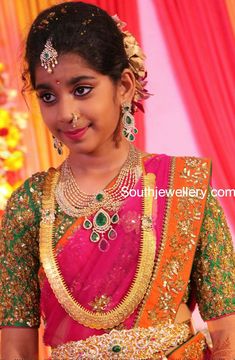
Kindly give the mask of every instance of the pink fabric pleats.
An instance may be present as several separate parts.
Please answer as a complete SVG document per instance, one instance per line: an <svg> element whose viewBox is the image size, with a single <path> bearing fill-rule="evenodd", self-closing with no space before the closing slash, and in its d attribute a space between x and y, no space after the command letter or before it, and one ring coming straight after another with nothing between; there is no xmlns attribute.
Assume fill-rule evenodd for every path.
<svg viewBox="0 0 235 360"><path fill-rule="evenodd" d="M179 81L180 88L191 119L191 124L203 156L212 158L213 162L215 185L216 189L235 189L235 169L234 165L235 151L235 95L234 91L235 79L235 41L224 0L209 0L205 1L195 0L153 0L165 36L175 73ZM235 214L235 196L228 196L221 199L227 213L232 220Z"/></svg>

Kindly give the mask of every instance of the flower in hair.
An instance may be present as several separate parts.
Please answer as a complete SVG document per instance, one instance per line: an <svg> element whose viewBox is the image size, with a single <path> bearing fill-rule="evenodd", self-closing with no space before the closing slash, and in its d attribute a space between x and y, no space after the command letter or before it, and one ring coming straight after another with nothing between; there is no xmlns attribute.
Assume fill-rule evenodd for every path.
<svg viewBox="0 0 235 360"><path fill-rule="evenodd" d="M146 58L142 50L134 36L128 31L124 31L123 29L126 25L126 23L120 20L118 15L111 16L115 22L122 33L124 45L128 60L130 68L134 74L136 81L136 89L133 102L135 106L139 108L143 111L143 107L140 103L141 100L149 98L151 94L145 89L147 83L146 79L147 75L144 62Z"/></svg>

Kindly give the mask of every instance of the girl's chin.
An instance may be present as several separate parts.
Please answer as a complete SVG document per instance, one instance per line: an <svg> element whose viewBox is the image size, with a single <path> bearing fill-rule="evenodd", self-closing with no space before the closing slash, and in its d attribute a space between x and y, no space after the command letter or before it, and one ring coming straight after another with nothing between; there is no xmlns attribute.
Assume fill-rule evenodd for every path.
<svg viewBox="0 0 235 360"><path fill-rule="evenodd" d="M97 150L98 146L97 146L93 143L87 142L89 141L83 141L85 142L81 142L75 143L71 145L71 143L69 144L67 144L67 146L69 149L71 155L74 154L87 154L92 153Z"/></svg>

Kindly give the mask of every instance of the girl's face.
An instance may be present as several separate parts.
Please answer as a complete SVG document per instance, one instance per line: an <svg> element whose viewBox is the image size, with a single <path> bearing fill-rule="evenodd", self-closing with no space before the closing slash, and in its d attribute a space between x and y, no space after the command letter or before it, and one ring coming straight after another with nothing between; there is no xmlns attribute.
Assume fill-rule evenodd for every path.
<svg viewBox="0 0 235 360"><path fill-rule="evenodd" d="M79 55L71 54L61 55L58 59L58 63L50 75L40 64L36 69L36 84L35 88L39 101L41 112L45 123L53 135L55 136L67 146L71 153L87 153L95 151L104 146L113 143L113 134L118 124L120 116L120 111L122 103L127 100L127 90L124 82L120 81L116 84L107 76L93 70ZM75 129L72 125L72 113L75 113L79 118Z"/></svg>

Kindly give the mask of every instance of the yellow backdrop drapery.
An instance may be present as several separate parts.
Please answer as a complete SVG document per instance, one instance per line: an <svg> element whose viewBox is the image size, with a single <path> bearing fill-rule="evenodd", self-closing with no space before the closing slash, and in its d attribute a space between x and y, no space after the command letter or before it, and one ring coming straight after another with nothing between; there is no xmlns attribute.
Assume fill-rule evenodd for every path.
<svg viewBox="0 0 235 360"><path fill-rule="evenodd" d="M0 62L6 63L6 70L9 75L9 86L17 89L20 93L22 84L19 78L22 68L22 56L24 49L24 41L30 25L39 12L48 7L55 4L55 1L49 0L15 0L11 1L5 0L1 0L0 5L0 32L1 36L0 41ZM24 143L26 147L26 157L24 172L22 175L24 178L39 170L43 170L53 165L57 166L61 160L54 150L52 142L48 131L44 125L41 118L37 103L32 96L27 101L27 106L24 101L22 96L18 96L18 110L28 111L29 106L30 118L24 138ZM43 345L42 338L43 330L41 326L39 341L39 360L49 359L49 349Z"/></svg>
<svg viewBox="0 0 235 360"><path fill-rule="evenodd" d="M0 5L0 32L1 36L0 43L0 62L7 64L7 70L10 76L11 86L21 91L22 87L22 83L19 78L22 68L22 55L24 51L24 42L30 26L39 12L48 7L63 2L56 0L1 0ZM51 136L45 127L41 118L37 103L33 97L27 98L27 107L22 97L18 96L19 110L29 111L30 115L30 120L25 135L24 142L27 149L23 179L38 171L46 170L51 166L58 166L67 154L67 151L62 157L58 155L53 146ZM83 0L89 2L104 7L107 11L111 9L117 13L130 25L130 31L134 24L138 22L138 13L136 0L122 1L124 0ZM136 142L137 146L144 148L144 127L142 114L139 111L136 115L137 126L140 130ZM133 9L130 14L129 8Z"/></svg>
<svg viewBox="0 0 235 360"><path fill-rule="evenodd" d="M24 39L33 20L40 11L62 1L50 0L0 0L0 61L7 65L7 71L9 74L9 80L11 88L16 88L20 91L22 84L19 79L19 75L21 67L21 56L23 49ZM43 123L39 112L38 105L33 97L28 101L31 117L25 135L25 145L27 149L26 157L25 172L22 177L29 176L36 171L40 170L44 170L53 165L56 166L61 162L62 158L58 156L54 150L50 135ZM225 0L232 26L235 34L235 0ZM44 360L48 358L48 352L42 345L40 348L40 360ZM28 111L23 98L19 97L18 102L19 110ZM121 8L126 6L128 8L129 0L116 0ZM107 4L110 4L110 0L107 0ZM96 2L91 0L92 3Z"/></svg>
<svg viewBox="0 0 235 360"><path fill-rule="evenodd" d="M235 0L224 0L226 1L226 5L227 7L228 13L233 29L234 37L235 35Z"/></svg>
<svg viewBox="0 0 235 360"><path fill-rule="evenodd" d="M32 22L39 12L48 7L56 4L59 1L51 0L16 0L10 1L6 0L2 0L0 4L0 31L1 35L0 48L0 61L7 65L7 71L9 74L10 86L17 89L20 92L22 88L22 83L19 75L22 71L23 64L22 57L24 50L24 42L30 26ZM53 147L51 136L43 123L35 96L27 96L26 101L19 95L18 102L18 106L20 110L29 111L30 115L28 126L25 132L24 141L26 148L26 158L23 179L29 176L34 172L48 169L51 166L58 166L63 158L59 156Z"/></svg>

